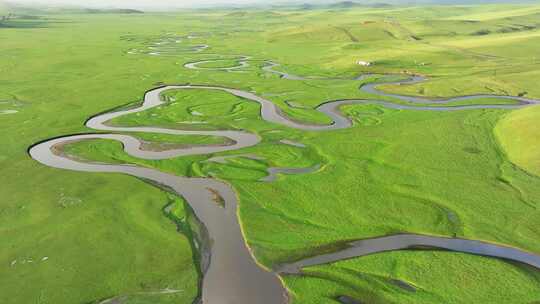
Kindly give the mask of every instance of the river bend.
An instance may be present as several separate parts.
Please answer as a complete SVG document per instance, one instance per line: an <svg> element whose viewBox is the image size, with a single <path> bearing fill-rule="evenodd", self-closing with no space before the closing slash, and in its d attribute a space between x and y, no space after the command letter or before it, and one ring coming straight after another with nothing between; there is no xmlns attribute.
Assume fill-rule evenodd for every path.
<svg viewBox="0 0 540 304"><path fill-rule="evenodd" d="M76 141L94 139L109 139L121 142L126 153L142 159L165 159L183 156L207 154L236 150L257 145L261 140L257 135L244 131L230 130L204 131L169 129L157 127L118 127L105 124L110 120L125 115L141 112L163 104L162 93L167 90L213 90L222 91L259 104L261 117L268 122L306 131L327 131L352 127L352 121L340 112L339 107L348 104L377 104L386 107L404 110L435 111L453 111L473 109L514 109L538 103L540 101L521 97L481 95L457 97L441 100L435 100L385 93L377 89L378 82L360 87L362 91L378 96L391 97L405 102L421 104L435 103L441 106L407 105L378 100L356 99L331 101L322 104L315 109L325 114L334 122L328 125L305 124L290 119L271 101L247 91L217 86L171 85L151 89L145 94L143 103L137 108L102 114L91 118L86 122L86 126L97 131L115 132L110 134L86 134L66 136L44 141L31 147L28 152L35 160L47 166L62 169L87 172L105 172L126 174L158 183L172 189L189 203L198 219L204 226L210 241L210 252L205 252L210 263L203 263L202 304L282 304L288 302L288 296L277 274L257 264L244 240L237 216L237 195L228 183L209 178L192 178L177 176L154 169L132 165L118 165L91 163L73 159L61 152L62 145ZM300 273L302 267L324 264L354 257L392 250L406 249L417 246L425 246L513 260L540 268L540 256L514 248L477 241L408 234L402 234L352 242L345 249L285 265L276 271L283 273ZM121 133L134 133L138 132L181 135L220 136L231 140L232 144L200 146L162 151L148 151L141 148L143 143L135 137ZM479 98L507 98L517 102L512 105L475 105L451 106L451 102ZM271 62L262 68L267 72L275 73L288 80L305 80L322 78L297 76L273 70L278 64ZM299 173L315 171L319 167L304 169L272 169L268 181L274 180L276 173ZM423 82L423 77L412 75L409 79L394 83L399 84ZM248 56L239 58L241 62L237 67L223 68L218 70L233 70L247 66ZM198 65L211 61L207 60L186 64L186 68L201 69ZM224 200L224 207L216 203L216 193ZM370 75L362 75L354 79L364 79Z"/></svg>

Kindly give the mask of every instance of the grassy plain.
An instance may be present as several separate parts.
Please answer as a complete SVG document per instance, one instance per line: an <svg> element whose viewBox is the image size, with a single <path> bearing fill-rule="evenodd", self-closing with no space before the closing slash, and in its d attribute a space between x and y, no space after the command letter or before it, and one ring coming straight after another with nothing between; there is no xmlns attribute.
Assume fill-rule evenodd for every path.
<svg viewBox="0 0 540 304"><path fill-rule="evenodd" d="M510 160L525 170L540 177L540 154L539 150L535 148L539 145L540 138L538 135L540 131L540 106L535 106L510 113L501 120L495 129L496 133Z"/></svg>
<svg viewBox="0 0 540 304"><path fill-rule="evenodd" d="M346 295L362 303L372 303L376 304L391 303L528 303L535 303L538 299L538 284L540 277L538 272L523 266L510 264L502 261L455 253L420 251L402 251L374 255L323 266L311 267L305 270L307 278L294 276L285 277L287 287L293 291L294 303L305 303L324 304L335 303L336 297ZM513 288L501 288L501 286L513 286ZM309 293L303 292L310 289Z"/></svg>
<svg viewBox="0 0 540 304"><path fill-rule="evenodd" d="M163 208L176 198L138 180L121 175L77 173L47 168L29 159L25 151L34 142L65 134L93 132L82 125L92 115L140 100L145 90L161 83L190 83L220 85L250 90L272 100L294 119L328 124L328 119L311 108L327 100L374 97L358 91L359 81L337 80L287 81L260 70L260 61L239 72L188 70L182 64L213 56L183 52L165 57L126 53L132 48L143 48L172 32L180 35L199 33L189 44L210 44L209 53L225 55L249 55L258 60L271 59L283 64L279 69L301 75L352 77L362 72L405 72L429 75L429 82L408 86L383 86L387 91L432 97L483 93L521 95L540 98L540 62L534 55L540 46L538 18L540 6L474 6L266 12L249 11L242 15L219 11L140 15L58 14L41 16L39 24L16 18L0 29L0 109L19 112L0 115L2 149L0 153L0 243L0 303L89 303L119 295L133 296L128 301L191 303L197 292L197 274L188 234L178 234L176 224L164 215ZM297 131L261 121L255 104L218 92L170 92L168 105L112 122L121 125L156 125L181 128L214 129L223 128L246 129L263 137L261 145L225 154L253 153L265 158L261 162L238 158L225 165L206 162L210 155L159 161L143 161L126 155L117 142L89 141L68 146L68 152L90 160L131 163L189 176L214 176L228 181L239 191L241 226L258 260L268 266L314 254L337 242L400 232L412 232L479 239L511 245L538 253L540 179L513 165L522 147L494 136L493 129L500 119L499 130L521 131L511 119L521 122L535 111L478 110L443 113L389 110L378 106L349 106L344 109L356 122L352 129L318 133ZM401 252L383 254L311 269L307 277L285 278L296 303L329 303L340 293L378 303L481 302L518 303L539 301L538 271L496 260L451 253ZM321 163L322 168L310 175L283 175L274 183L257 182L269 166L309 167ZM161 145L223 143L220 138L155 136L149 133L137 136ZM379 276L402 279L422 288L414 294L401 291ZM169 288L182 292L147 300L144 293ZM282 138L306 143L307 149L278 144ZM374 67L365 68L353 64L358 60L374 61ZM370 272L366 280L351 277L354 272ZM447 281L449 271L463 281ZM308 109L288 107L286 101L302 105ZM491 288L483 287L490 277Z"/></svg>

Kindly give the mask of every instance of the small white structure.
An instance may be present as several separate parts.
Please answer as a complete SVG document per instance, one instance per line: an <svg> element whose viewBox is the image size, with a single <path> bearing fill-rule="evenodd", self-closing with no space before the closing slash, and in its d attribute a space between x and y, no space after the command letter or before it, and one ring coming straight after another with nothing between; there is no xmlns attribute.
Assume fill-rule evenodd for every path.
<svg viewBox="0 0 540 304"><path fill-rule="evenodd" d="M365 66L371 66L372 64L371 62L365 61L364 61L361 60L357 62L358 65Z"/></svg>

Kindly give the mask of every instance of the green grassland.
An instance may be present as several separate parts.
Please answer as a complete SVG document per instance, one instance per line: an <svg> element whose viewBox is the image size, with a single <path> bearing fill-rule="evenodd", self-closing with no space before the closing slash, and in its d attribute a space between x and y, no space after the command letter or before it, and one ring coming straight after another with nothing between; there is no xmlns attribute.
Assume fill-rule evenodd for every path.
<svg viewBox="0 0 540 304"><path fill-rule="evenodd" d="M322 102L345 98L374 98L358 90L362 81L342 80L289 81L261 71L262 60L273 60L283 65L275 68L295 74L350 78L360 73L415 73L429 76L428 82L408 86L381 86L386 91L430 97L442 97L481 93L521 95L539 98L540 58L535 57L540 46L539 5L487 5L477 6L259 12L234 13L219 11L139 15L61 14L42 16L39 26L26 26L25 19L10 19L10 26L0 27L0 110L18 110L1 116L0 184L0 303L88 303L123 295L128 303L191 303L197 294L198 273L188 231L179 228L190 212L179 199L137 179L115 174L88 174L47 168L31 160L25 151L32 144L54 136L92 132L83 122L95 114L139 102L146 90L162 83L211 84L247 90L272 100L292 119L309 122L328 123L328 118L312 109ZM240 196L240 223L258 261L269 267L320 252L343 241L403 232L463 237L502 243L538 253L540 179L532 173L539 158L522 152L534 150L536 108L517 111L481 110L442 113L392 110L373 105L347 106L343 110L353 118L354 128L328 132L304 132L261 121L257 105L222 92L168 91L165 106L114 120L114 125L153 125L184 129L244 129L262 136L262 142L255 147L220 154L257 154L261 161L237 157L224 164L208 162L209 155L158 161L139 160L124 153L120 144L110 141L86 141L66 146L66 153L93 161L138 164L185 176L212 176L231 182ZM538 271L497 260L452 253L426 252L394 252L308 269L306 277L284 277L296 303L330 303L340 293L377 303L481 303L528 303L540 300ZM177 56L160 57L126 53L132 49L142 49L172 32L181 35L200 33L189 45L208 44L212 54L253 56L252 66L233 72L184 69L184 63L216 57L200 53L178 52ZM155 149L195 144L224 144L222 138L136 134ZM313 174L282 175L273 183L258 182L268 167L322 167ZM402 280L420 288L416 293L405 292L389 283L387 277ZM151 296L147 293L168 288L183 291L169 295ZM278 144L282 138L304 143L307 149ZM173 202L177 205L175 218L165 216L163 208ZM374 61L373 67L357 67L356 60ZM233 59L204 67L234 65ZM465 103L492 103L484 99ZM306 108L289 107L289 101Z"/></svg>
<svg viewBox="0 0 540 304"><path fill-rule="evenodd" d="M214 68L227 68L234 67L238 66L238 60L232 59L222 59L224 60L219 60L219 61L202 63L198 65L199 68L203 68L207 69Z"/></svg>
<svg viewBox="0 0 540 304"><path fill-rule="evenodd" d="M540 125L538 124L540 117L540 107L536 106L509 113L501 120L495 129L496 133L510 160L514 163L530 173L540 176L540 152L536 148L540 139L538 135L540 131Z"/></svg>
<svg viewBox="0 0 540 304"><path fill-rule="evenodd" d="M447 252L401 251L374 255L340 262L326 266L311 267L305 270L306 278L295 276L285 276L286 286L292 290L294 303L335 303L337 297L346 295L364 303L531 303L538 301L538 285L540 278L538 272L521 265L512 264L496 260ZM501 288L501 286L512 286L512 288ZM303 292L310 289L309 293Z"/></svg>

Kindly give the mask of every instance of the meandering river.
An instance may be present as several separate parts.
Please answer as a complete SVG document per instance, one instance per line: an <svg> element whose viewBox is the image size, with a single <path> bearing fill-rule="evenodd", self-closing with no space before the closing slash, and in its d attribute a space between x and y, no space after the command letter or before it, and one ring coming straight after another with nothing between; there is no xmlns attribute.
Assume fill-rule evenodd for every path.
<svg viewBox="0 0 540 304"><path fill-rule="evenodd" d="M392 97L406 102L420 104L435 103L444 105L435 107L424 105L406 105L377 100L339 100L321 104L315 109L325 114L334 122L328 125L304 124L290 119L271 101L252 93L238 89L217 86L177 85L164 86L152 89L145 94L143 104L136 108L98 115L88 120L85 125L93 130L115 132L110 134L87 134L66 136L44 141L29 148L30 156L46 166L75 171L121 173L152 181L172 189L189 203L197 217L204 227L206 241L202 240L198 247L202 249L202 304L280 304L288 302L288 296L277 273L300 273L302 267L323 264L364 255L419 246L425 246L507 259L517 261L540 268L540 256L514 248L478 241L446 238L408 234L388 236L350 243L345 249L295 262L275 270L265 269L257 264L245 242L237 216L237 197L230 184L209 178L192 178L177 176L153 169L131 165L113 165L93 163L74 159L61 153L63 145L78 141L92 139L109 139L121 142L126 153L144 159L164 159L190 155L208 154L236 150L257 145L261 140L257 135L244 131L225 130L221 131L204 131L169 129L157 127L116 127L105 124L110 120L125 115L141 112L164 104L161 93L167 90L219 90L259 104L261 117L266 121L306 131L327 131L352 127L352 122L340 112L339 107L346 104L378 104L382 106L404 110L439 111L450 111L493 108L513 109L535 104L540 101L519 97L483 95L458 97L442 100L432 100L386 93L377 90L378 82L362 86L360 90L378 96ZM218 136L230 139L234 143L226 146L218 145L200 146L162 151L148 151L141 148L143 143L137 138L124 134L134 132L158 133L162 134ZM513 100L517 103L513 105L492 104L451 106L451 102L480 98L504 98ZM315 78L296 76L274 70L277 64L270 62L263 69L268 72L275 73L288 80L307 80ZM267 181L271 182L277 173L284 172L298 173L316 171L316 167L304 169L283 169L273 168ZM215 68L219 70L228 71L247 67L250 57L240 57L239 67ZM406 80L392 83L400 84L424 81L424 77L412 76ZM212 62L207 60L186 64L186 68L198 68L199 64ZM224 206L215 203L216 195L221 196ZM369 76L362 75L354 79L362 79Z"/></svg>

